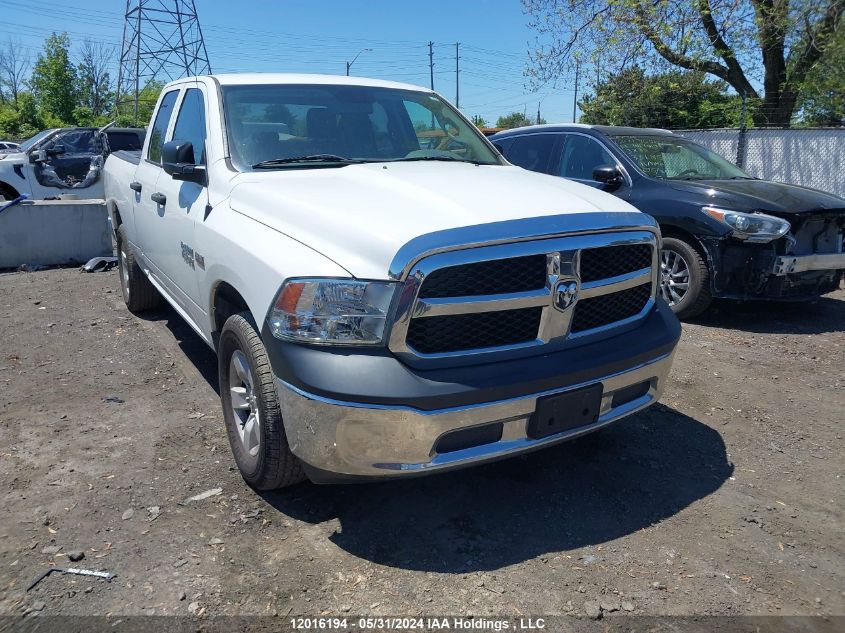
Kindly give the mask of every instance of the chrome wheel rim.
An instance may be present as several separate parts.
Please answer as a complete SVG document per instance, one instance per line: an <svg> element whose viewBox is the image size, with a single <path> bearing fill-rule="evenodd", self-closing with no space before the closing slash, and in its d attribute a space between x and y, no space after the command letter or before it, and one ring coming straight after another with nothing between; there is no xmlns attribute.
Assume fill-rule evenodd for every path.
<svg viewBox="0 0 845 633"><path fill-rule="evenodd" d="M661 253L660 274L660 284L662 296L671 307L682 302L689 290L690 278L690 271L688 263L678 252L664 249Z"/></svg>
<svg viewBox="0 0 845 633"><path fill-rule="evenodd" d="M129 273L128 269L127 256L125 251L121 248L120 253L120 269L122 288L124 293L127 298L130 296Z"/></svg>
<svg viewBox="0 0 845 633"><path fill-rule="evenodd" d="M230 358L229 373L230 404L234 422L245 454L250 457L257 458L260 447L260 418L252 371L246 356L241 350L235 350Z"/></svg>

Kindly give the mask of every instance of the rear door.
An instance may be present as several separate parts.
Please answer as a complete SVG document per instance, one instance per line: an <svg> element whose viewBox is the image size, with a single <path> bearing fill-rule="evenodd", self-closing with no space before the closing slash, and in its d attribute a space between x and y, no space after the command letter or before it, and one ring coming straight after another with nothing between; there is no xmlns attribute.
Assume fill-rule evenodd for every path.
<svg viewBox="0 0 845 633"><path fill-rule="evenodd" d="M165 206L160 204L156 186L159 178L163 173L161 166L161 150L171 124L180 88L173 88L162 96L150 130L148 142L135 173L135 180L127 184L134 192L134 213L138 247L159 282L168 285L161 280L162 260L167 245L163 242L167 239L160 231L161 225L159 221L165 212Z"/></svg>
<svg viewBox="0 0 845 633"><path fill-rule="evenodd" d="M162 247L161 252L157 254L160 266L170 282L174 285L174 296L196 322L203 311L199 297L198 275L204 268L204 259L201 253L196 253L194 234L196 223L203 221L208 198L206 185L177 180L162 170L156 184L156 192L165 199L157 219ZM194 164L206 166L205 148L207 135L204 87L199 84L190 84L183 92L177 105L175 122L166 140L190 141L194 148Z"/></svg>
<svg viewBox="0 0 845 633"><path fill-rule="evenodd" d="M552 172L561 135L552 133L537 133L515 137L507 152L506 157L509 162L529 170L548 174Z"/></svg>

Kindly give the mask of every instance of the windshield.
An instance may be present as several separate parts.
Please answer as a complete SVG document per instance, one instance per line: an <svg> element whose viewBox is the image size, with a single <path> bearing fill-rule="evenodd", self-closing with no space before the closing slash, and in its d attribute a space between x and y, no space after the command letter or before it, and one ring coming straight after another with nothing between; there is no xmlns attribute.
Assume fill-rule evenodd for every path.
<svg viewBox="0 0 845 633"><path fill-rule="evenodd" d="M231 160L242 171L265 168L282 169L308 167L334 167L356 162L379 162L403 160L452 160L485 164L502 164L498 156L473 125L467 122L449 105L432 93L363 86L317 85L252 85L222 87Z"/></svg>
<svg viewBox="0 0 845 633"><path fill-rule="evenodd" d="M639 168L647 175L655 178L688 180L743 179L751 179L749 175L722 157L702 146L679 137L667 136L627 135L629 136L614 136L613 139Z"/></svg>
<svg viewBox="0 0 845 633"><path fill-rule="evenodd" d="M22 142L19 147L17 151L24 153L28 151L36 144L49 135L55 132L56 128L52 129L45 130Z"/></svg>

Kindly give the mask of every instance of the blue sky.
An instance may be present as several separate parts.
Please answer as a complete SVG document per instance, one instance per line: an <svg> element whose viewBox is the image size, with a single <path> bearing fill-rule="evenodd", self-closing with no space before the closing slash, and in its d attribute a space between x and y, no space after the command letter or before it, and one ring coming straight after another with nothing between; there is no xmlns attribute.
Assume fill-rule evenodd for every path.
<svg viewBox="0 0 845 633"><path fill-rule="evenodd" d="M500 114L525 110L534 117L540 100L542 116L551 122L572 120L572 82L565 81L533 91L522 73L534 38L518 0L319 0L233 1L215 0L195 0L213 71L218 72L263 71L344 74L346 61L352 59L362 48L372 48L372 52L363 52L353 66L352 74L429 85L428 41L435 42L435 89L454 102L455 96L455 42L461 42L460 107L467 115L481 115L490 123ZM12 37L34 57L51 31L67 32L74 44L86 38L112 44L119 52L125 0L76 0L72 3L55 0L0 0L3 16L0 26L0 43Z"/></svg>

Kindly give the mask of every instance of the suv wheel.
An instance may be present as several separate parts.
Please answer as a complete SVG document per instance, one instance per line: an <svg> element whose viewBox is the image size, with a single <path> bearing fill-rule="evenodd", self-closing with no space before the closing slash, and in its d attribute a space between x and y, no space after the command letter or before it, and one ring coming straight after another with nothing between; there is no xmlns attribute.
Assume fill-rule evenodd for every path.
<svg viewBox="0 0 845 633"><path fill-rule="evenodd" d="M690 318L701 314L707 309L712 301L710 289L710 273L706 262L698 250L686 241L677 238L665 237L663 241L663 246L660 257L660 294L679 318Z"/></svg>
<svg viewBox="0 0 845 633"><path fill-rule="evenodd" d="M269 362L264 346L249 313L239 313L228 318L221 332L218 349L218 367L221 398L227 432L235 460L243 478L253 489L266 490L287 487L305 480L302 464L291 452L288 444Z"/></svg>

